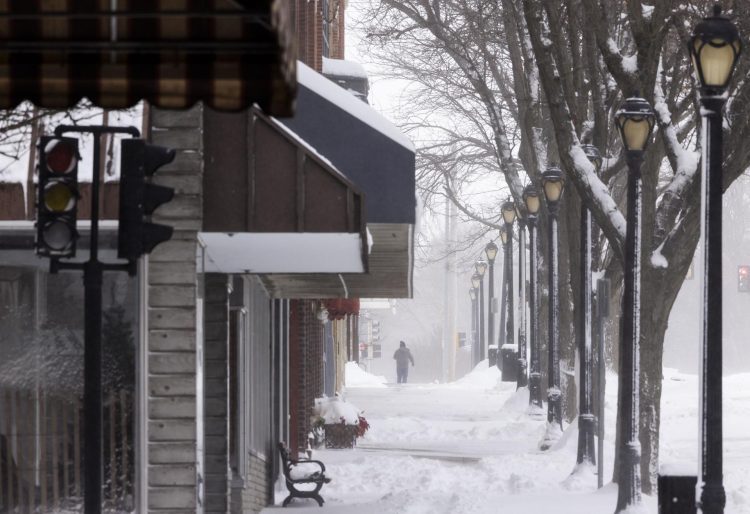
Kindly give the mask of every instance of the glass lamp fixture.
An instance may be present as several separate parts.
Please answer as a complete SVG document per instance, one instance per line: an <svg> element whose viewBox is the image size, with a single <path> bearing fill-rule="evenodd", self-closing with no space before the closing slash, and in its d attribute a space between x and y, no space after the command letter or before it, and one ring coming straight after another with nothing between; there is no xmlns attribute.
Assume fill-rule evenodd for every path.
<svg viewBox="0 0 750 514"><path fill-rule="evenodd" d="M486 261L479 259L475 264L475 269L480 278L484 276L484 274L487 269L488 265Z"/></svg>
<svg viewBox="0 0 750 514"><path fill-rule="evenodd" d="M481 283L482 278L478 273L474 273L471 278L471 282L474 289L478 289Z"/></svg>
<svg viewBox="0 0 750 514"><path fill-rule="evenodd" d="M469 293L471 300L476 300L477 295L477 291L475 287L473 287L469 289Z"/></svg>
<svg viewBox="0 0 750 514"><path fill-rule="evenodd" d="M696 26L688 46L692 61L704 94L719 95L727 89L742 47L738 31L732 22L721 14L721 6L717 3L713 9L713 16L705 18Z"/></svg>
<svg viewBox="0 0 750 514"><path fill-rule="evenodd" d="M537 216L540 208L540 201L538 189L532 184L528 184L524 189L523 194L523 198L525 205L527 211L530 216Z"/></svg>
<svg viewBox="0 0 750 514"><path fill-rule="evenodd" d="M505 226L501 227L499 231L501 240L503 244L503 245L507 244L508 238L508 233L504 227Z"/></svg>
<svg viewBox="0 0 750 514"><path fill-rule="evenodd" d="M600 173L602 165L602 158L600 153L596 146L587 144L581 146L586 156L590 162L594 165L597 176Z"/></svg>
<svg viewBox="0 0 750 514"><path fill-rule="evenodd" d="M485 253L487 257L487 259L490 263L494 262L495 259L498 252L498 248L496 244L491 241L486 245L485 249Z"/></svg>
<svg viewBox="0 0 750 514"><path fill-rule="evenodd" d="M514 202L510 198L502 204L501 211L503 219L506 224L512 224L516 217L516 210Z"/></svg>
<svg viewBox="0 0 750 514"><path fill-rule="evenodd" d="M559 167L553 165L550 166L543 172L541 177L543 189L548 205L552 206L556 206L560 200L564 189L564 183L565 181L562 172Z"/></svg>
<svg viewBox="0 0 750 514"><path fill-rule="evenodd" d="M655 120L654 113L650 105L645 99L635 96L626 99L618 111L615 116L615 121L620 133L625 148L629 151L644 151L648 144Z"/></svg>

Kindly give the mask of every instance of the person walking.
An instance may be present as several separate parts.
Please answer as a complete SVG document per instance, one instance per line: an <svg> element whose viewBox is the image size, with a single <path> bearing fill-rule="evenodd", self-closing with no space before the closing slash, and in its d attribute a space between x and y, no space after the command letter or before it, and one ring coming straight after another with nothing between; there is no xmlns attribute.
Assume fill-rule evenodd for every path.
<svg viewBox="0 0 750 514"><path fill-rule="evenodd" d="M400 346L396 351L393 358L396 360L397 382L400 383L406 383L408 374L408 365L410 361L413 368L414 364L414 360L410 350L406 347L406 343L404 341L400 341Z"/></svg>

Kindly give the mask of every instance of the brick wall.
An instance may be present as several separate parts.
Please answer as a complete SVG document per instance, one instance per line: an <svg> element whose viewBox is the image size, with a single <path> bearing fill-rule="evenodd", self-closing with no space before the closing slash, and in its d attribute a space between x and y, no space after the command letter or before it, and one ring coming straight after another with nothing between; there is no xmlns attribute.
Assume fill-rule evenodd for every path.
<svg viewBox="0 0 750 514"><path fill-rule="evenodd" d="M205 398L204 421L205 485L204 513L209 514L226 513L228 508L229 482L229 466L228 443L229 434L228 359L228 334L229 312L227 274L205 274L204 363L204 394Z"/></svg>
<svg viewBox="0 0 750 514"><path fill-rule="evenodd" d="M148 282L147 324L148 330L148 434L147 439L148 511L156 513L195 512L201 459L196 442L202 423L198 416L201 400L196 397L196 384L201 378L196 356L198 351L196 302L199 290L196 271L197 232L202 225L202 144L201 140L202 108L198 106L190 110L176 112L153 109L151 116L152 142L178 150L174 162L160 169L155 182L175 188L175 199L156 210L154 220L173 226L175 230L171 240L158 246L149 257L147 266Z"/></svg>
<svg viewBox="0 0 750 514"><path fill-rule="evenodd" d="M257 514L273 501L271 479L270 481L271 468L269 463L253 454L248 455L247 472L245 478L245 487L242 489L234 489L232 494L242 496L239 498L233 498L232 504L237 506L240 500L242 503L242 510L233 510L233 514L235 512L245 514Z"/></svg>
<svg viewBox="0 0 750 514"><path fill-rule="evenodd" d="M305 300L291 301L290 340L290 360L296 364L290 367L290 410L292 408L290 424L290 449L300 451L305 449L307 444L307 436L311 429L310 419L315 398L321 397L323 393L323 363L324 345L323 328L315 313L315 301Z"/></svg>
<svg viewBox="0 0 750 514"><path fill-rule="evenodd" d="M297 39L298 59L318 72L322 72L322 60L324 39L323 35L322 0L296 0L292 4L293 15L291 17L295 23L295 32ZM329 35L329 54L331 58L343 59L345 55L345 31L344 0L329 0L329 17L331 21Z"/></svg>

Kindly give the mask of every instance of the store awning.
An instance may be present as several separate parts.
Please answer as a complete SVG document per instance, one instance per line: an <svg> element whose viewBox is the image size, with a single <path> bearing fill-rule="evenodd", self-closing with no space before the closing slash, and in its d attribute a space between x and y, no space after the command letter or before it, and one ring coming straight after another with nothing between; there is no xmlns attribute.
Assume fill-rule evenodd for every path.
<svg viewBox="0 0 750 514"><path fill-rule="evenodd" d="M338 273L364 273L368 268L368 238L364 220L364 202L362 192L327 160L281 124L253 108L247 116L207 113L204 134L204 225L199 237L205 248L206 270L211 272L267 274L280 272L297 274L318 273L332 274L335 281Z"/></svg>
<svg viewBox="0 0 750 514"><path fill-rule="evenodd" d="M201 101L218 110L238 111L257 103L269 114L291 115L296 87L293 29L288 3L283 0L216 0L212 2L190 2L185 0L80 0L65 2L25 0L0 3L0 108L13 108L25 99L45 108L65 108L75 105L84 97L102 108L126 108L143 99L160 108L186 109Z"/></svg>
<svg viewBox="0 0 750 514"><path fill-rule="evenodd" d="M415 169L415 148L409 138L396 126L370 106L323 76L299 62L298 67L298 92L295 116L279 120L340 170L365 193L367 200L366 223L414 224L416 216Z"/></svg>

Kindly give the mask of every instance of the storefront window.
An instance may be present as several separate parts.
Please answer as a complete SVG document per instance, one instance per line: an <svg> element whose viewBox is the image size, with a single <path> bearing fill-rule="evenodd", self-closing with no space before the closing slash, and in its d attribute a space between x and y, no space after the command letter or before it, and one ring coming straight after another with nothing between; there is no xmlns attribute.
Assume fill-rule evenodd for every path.
<svg viewBox="0 0 750 514"><path fill-rule="evenodd" d="M68 272L51 275L43 267L4 266L0 260L0 512L81 512L85 466L83 462L83 281L80 273ZM102 351L103 359L103 462L105 511L111 513L133 512L134 506L134 412L136 328L136 281L121 273L107 273L103 287ZM39 260L39 266L46 266L46 261Z"/></svg>

